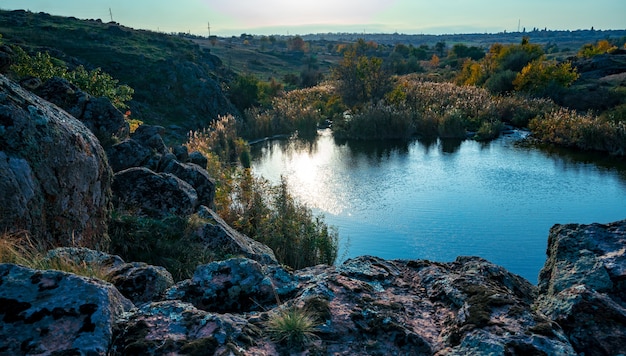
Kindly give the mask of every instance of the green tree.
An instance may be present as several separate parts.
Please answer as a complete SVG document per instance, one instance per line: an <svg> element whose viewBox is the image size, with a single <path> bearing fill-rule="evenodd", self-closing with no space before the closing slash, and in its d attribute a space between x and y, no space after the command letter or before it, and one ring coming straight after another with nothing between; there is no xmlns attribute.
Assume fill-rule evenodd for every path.
<svg viewBox="0 0 626 356"><path fill-rule="evenodd" d="M239 75L231 85L229 92L229 96L230 100L239 110L243 111L251 107L258 105L259 101L259 81L251 72L243 75Z"/></svg>
<svg viewBox="0 0 626 356"><path fill-rule="evenodd" d="M346 51L342 60L334 69L333 74L334 78L338 81L338 90L344 102L349 105L371 101L375 101L382 98L391 86L391 78L387 71L383 68L383 60L377 57L357 56L357 48Z"/></svg>
<svg viewBox="0 0 626 356"><path fill-rule="evenodd" d="M575 68L573 68L570 62L557 63L556 61L540 60L535 60L524 67L520 73L518 74L513 82L516 90L528 92L536 94L544 94L547 89L551 89L557 87L569 87L579 76Z"/></svg>

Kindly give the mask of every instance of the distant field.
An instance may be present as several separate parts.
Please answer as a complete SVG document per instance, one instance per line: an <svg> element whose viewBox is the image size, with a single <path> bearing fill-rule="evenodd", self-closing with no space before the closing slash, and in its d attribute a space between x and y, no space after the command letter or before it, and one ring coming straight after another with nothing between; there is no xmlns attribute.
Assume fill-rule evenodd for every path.
<svg viewBox="0 0 626 356"><path fill-rule="evenodd" d="M244 45L240 43L229 43L224 39L219 39L214 46L208 39L194 39L192 40L202 48L206 48L210 50L211 54L215 55L223 61L224 66L237 73L252 73L260 80L267 80L274 78L280 81L287 74L292 74L299 75L301 71L306 65L303 60L313 54L316 57L319 70L326 75L330 72L330 69L333 64L341 59L341 57L327 54L301 53L300 54L281 50L261 50L257 45Z"/></svg>

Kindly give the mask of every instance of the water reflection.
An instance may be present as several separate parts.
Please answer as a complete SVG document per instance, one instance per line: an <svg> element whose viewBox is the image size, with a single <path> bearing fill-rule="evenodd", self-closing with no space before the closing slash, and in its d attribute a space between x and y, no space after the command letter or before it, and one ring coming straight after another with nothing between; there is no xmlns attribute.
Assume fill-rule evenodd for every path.
<svg viewBox="0 0 626 356"><path fill-rule="evenodd" d="M405 140L389 140L373 141L355 140L333 139L336 146L340 148L345 147L352 160L355 161L365 158L370 164L377 165L393 156L399 155L400 156L409 154L409 143ZM322 135L330 135L330 132L326 132Z"/></svg>
<svg viewBox="0 0 626 356"><path fill-rule="evenodd" d="M517 145L514 138L506 137L487 144L471 141L447 140L425 141L358 141L336 140L325 130L316 140L285 140L265 142L254 146L252 171L274 182L285 176L294 195L318 212L325 213L328 224L339 227L340 237L352 241L346 257L368 254L388 258L427 259L449 261L460 255L479 255L504 266L534 282L545 259L546 240L549 228L556 223L577 223L607 222L626 218L626 164L620 159L560 150L542 150Z"/></svg>

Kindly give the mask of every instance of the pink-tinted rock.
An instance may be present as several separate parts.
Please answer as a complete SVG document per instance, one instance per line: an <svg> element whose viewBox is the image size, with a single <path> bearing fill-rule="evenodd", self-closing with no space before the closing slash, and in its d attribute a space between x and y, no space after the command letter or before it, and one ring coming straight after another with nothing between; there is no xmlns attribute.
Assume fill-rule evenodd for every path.
<svg viewBox="0 0 626 356"><path fill-rule="evenodd" d="M175 355L182 354L205 355L246 355L245 350L251 347L261 336L259 330L248 323L246 319L235 315L210 313L196 308L190 304L177 301L168 301L149 304L127 315L120 324L115 339L115 343L111 351L111 355Z"/></svg>
<svg viewBox="0 0 626 356"><path fill-rule="evenodd" d="M95 279L91 279L57 271L39 271L12 264L0 264L0 317L2 321L0 325L0 355L46 354L107 355L113 339L113 328L118 317L133 307L132 303L121 295L112 285Z"/></svg>
<svg viewBox="0 0 626 356"><path fill-rule="evenodd" d="M134 262L124 264L113 269L110 273L108 280L126 297L132 301L135 305L139 305L154 301L161 300L165 291L175 284L171 275L164 267L148 265L147 263Z"/></svg>
<svg viewBox="0 0 626 356"><path fill-rule="evenodd" d="M262 265L253 260L242 258L233 258L228 260L216 262L200 266L196 270L192 279L179 283L167 291L167 298L180 300L191 303L199 309L216 312L236 312L241 313L274 305L282 298L294 291L297 284L292 275L277 265Z"/></svg>

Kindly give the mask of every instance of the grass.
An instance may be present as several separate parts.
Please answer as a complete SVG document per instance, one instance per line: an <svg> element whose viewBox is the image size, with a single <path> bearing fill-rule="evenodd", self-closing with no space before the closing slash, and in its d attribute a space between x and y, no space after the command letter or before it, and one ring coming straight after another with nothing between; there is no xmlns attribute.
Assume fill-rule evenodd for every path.
<svg viewBox="0 0 626 356"><path fill-rule="evenodd" d="M282 309L275 313L271 314L267 324L267 331L272 340L290 349L302 349L318 337L315 334L316 326L315 319L308 310L293 306Z"/></svg>
<svg viewBox="0 0 626 356"><path fill-rule="evenodd" d="M14 233L5 233L0 236L0 263L12 263L39 270L56 270L71 273L82 276L104 280L106 281L108 277L109 269L105 266L94 263L88 263L85 261L76 261L69 258L65 258L57 256L49 256L45 248L34 243L30 238L26 232L18 232Z"/></svg>
<svg viewBox="0 0 626 356"><path fill-rule="evenodd" d="M191 277L197 266L214 261L217 257L213 251L207 250L205 246L195 238L195 230L204 223L196 214L186 218L177 216L169 216L162 219L156 219L136 216L131 212L114 212L109 227L109 235L111 239L110 248L110 253L119 255L126 261L140 261L157 266L162 266L171 273L176 282Z"/></svg>

